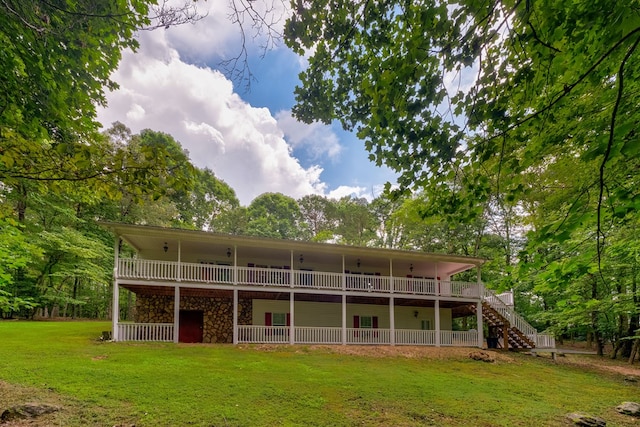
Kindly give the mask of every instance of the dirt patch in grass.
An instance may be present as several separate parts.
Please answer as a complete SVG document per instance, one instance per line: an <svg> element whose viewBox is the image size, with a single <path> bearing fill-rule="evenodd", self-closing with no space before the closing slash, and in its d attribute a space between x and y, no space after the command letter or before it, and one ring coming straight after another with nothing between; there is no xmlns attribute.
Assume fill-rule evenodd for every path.
<svg viewBox="0 0 640 427"><path fill-rule="evenodd" d="M62 395L46 388L29 387L12 384L0 380L0 415L8 408L29 403L52 405L59 408L58 411L29 419L16 420L0 423L0 427L42 427L76 425L87 425L132 426L136 424L128 420L122 421L122 415L116 415L110 414L103 408L85 404L67 396ZM122 412L126 413L127 407Z"/></svg>
<svg viewBox="0 0 640 427"><path fill-rule="evenodd" d="M636 364L633 365L623 360L617 360L611 359L607 356L601 357L593 355L575 355L569 354L563 357L557 357L556 362L563 365L578 366L578 367L594 369L605 373L622 375L631 379L635 379L640 386L640 365Z"/></svg>
<svg viewBox="0 0 640 427"><path fill-rule="evenodd" d="M45 426L60 425L61 414L65 412L64 401L56 393L46 390L15 385L0 381L0 414L10 407L27 403L47 404L61 408L59 412L43 415L34 419L16 420L0 424L3 427Z"/></svg>
<svg viewBox="0 0 640 427"><path fill-rule="evenodd" d="M334 354L342 354L351 356L377 358L394 358L447 360L456 359L468 359L472 353L476 353L481 350L475 348L445 347L403 346L339 345L310 345L306 346L300 345L278 345L264 344L262 345L243 345L238 347L242 348L270 352L285 351L289 351L297 353L303 353L316 352ZM487 353L498 362L504 362L508 363L516 361L516 356L512 353L490 350L482 350Z"/></svg>

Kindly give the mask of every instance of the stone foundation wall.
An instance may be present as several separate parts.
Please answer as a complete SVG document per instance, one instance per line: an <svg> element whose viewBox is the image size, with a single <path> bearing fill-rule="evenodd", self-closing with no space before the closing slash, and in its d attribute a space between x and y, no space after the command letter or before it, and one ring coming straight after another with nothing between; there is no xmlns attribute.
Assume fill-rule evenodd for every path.
<svg viewBox="0 0 640 427"><path fill-rule="evenodd" d="M180 310L198 310L203 312L203 343L233 343L233 302L232 298L215 297L211 298L186 296L180 298ZM136 302L136 316L135 321L141 323L174 323L174 300L173 296L137 295ZM252 300L240 298L238 302L238 325L250 325L252 321Z"/></svg>

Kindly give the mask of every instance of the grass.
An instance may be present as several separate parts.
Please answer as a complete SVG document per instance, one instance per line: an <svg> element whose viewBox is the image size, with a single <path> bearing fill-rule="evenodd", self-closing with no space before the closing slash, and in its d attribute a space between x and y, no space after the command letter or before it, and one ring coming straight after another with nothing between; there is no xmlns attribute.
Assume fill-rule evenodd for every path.
<svg viewBox="0 0 640 427"><path fill-rule="evenodd" d="M637 401L640 391L638 383L625 382L622 375L608 374L598 370L552 363L549 359L510 354L491 364L475 361L463 355L446 358L356 355L346 354L335 348L294 346L268 347L257 346L102 343L96 339L110 324L102 322L0 322L0 411L10 404L37 400L62 405L64 410L42 422L64 426L87 425L107 426L119 425L154 426L194 425L201 426L436 426L566 426L565 414L581 410L605 418L609 425L637 426L637 420L617 414L613 408L623 401Z"/></svg>

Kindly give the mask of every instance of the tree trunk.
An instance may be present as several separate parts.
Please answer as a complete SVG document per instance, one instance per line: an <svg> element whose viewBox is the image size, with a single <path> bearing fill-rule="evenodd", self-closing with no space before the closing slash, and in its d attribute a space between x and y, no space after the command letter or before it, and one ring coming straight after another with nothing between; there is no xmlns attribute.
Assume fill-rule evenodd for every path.
<svg viewBox="0 0 640 427"><path fill-rule="evenodd" d="M630 351L629 362L631 364L633 364L636 357L637 355L640 360L640 339L635 339L632 348L631 353Z"/></svg>
<svg viewBox="0 0 640 427"><path fill-rule="evenodd" d="M75 319L77 314L77 302L76 304L78 285L78 278L77 275L74 279L73 290L72 297L74 301L72 305L72 319Z"/></svg>

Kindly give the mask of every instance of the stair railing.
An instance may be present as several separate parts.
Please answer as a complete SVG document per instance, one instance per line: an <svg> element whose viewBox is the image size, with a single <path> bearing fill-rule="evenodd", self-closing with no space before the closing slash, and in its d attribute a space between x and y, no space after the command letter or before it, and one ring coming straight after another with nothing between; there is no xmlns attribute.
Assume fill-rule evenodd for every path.
<svg viewBox="0 0 640 427"><path fill-rule="evenodd" d="M538 334L537 330L516 313L514 309L501 300L497 294L483 286L484 291L483 294L483 300L488 303L491 307L493 309L504 317L509 323L511 327L514 327L520 331L534 343L537 343L537 338Z"/></svg>

